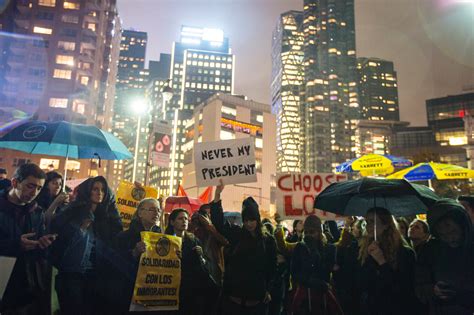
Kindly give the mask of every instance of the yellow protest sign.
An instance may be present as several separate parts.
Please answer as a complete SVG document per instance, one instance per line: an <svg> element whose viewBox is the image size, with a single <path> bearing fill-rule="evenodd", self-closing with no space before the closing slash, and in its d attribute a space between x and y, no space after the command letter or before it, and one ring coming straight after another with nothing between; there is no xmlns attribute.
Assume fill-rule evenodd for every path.
<svg viewBox="0 0 474 315"><path fill-rule="evenodd" d="M177 250L181 248L182 240L178 237L158 233L148 232L141 232L142 241L146 244L146 252L141 256L130 310L152 310L159 311L179 309L179 290L181 278L181 262L177 255Z"/></svg>
<svg viewBox="0 0 474 315"><path fill-rule="evenodd" d="M130 182L122 181L119 185L116 196L116 202L122 221L124 229L128 229L133 215L139 202L145 198L158 198L158 192L155 188L151 187L144 186L138 187L131 183Z"/></svg>

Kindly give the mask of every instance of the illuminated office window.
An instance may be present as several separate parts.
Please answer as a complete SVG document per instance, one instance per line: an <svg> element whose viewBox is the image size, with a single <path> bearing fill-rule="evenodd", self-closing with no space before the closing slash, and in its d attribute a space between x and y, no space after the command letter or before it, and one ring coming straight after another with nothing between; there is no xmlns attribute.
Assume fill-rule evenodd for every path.
<svg viewBox="0 0 474 315"><path fill-rule="evenodd" d="M47 28L36 26L34 26L33 32L39 34L43 34L50 35L52 34L52 30L51 28Z"/></svg>

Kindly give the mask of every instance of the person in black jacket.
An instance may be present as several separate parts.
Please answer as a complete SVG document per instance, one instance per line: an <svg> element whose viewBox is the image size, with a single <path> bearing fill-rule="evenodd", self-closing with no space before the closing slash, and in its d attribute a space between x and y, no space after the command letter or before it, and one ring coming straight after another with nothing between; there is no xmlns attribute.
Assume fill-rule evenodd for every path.
<svg viewBox="0 0 474 315"><path fill-rule="evenodd" d="M0 256L14 257L16 260L6 288L0 303L0 314L44 314L45 307L44 294L48 288L43 286L43 274L45 263L45 250L54 241L55 235L45 235L44 218L43 211L34 200L44 185L46 175L36 164L23 164L14 173L10 190L0 193Z"/></svg>
<svg viewBox="0 0 474 315"><path fill-rule="evenodd" d="M209 299L208 292L210 279L208 270L206 268L206 261L203 255L203 250L199 241L192 233L187 232L189 220L189 214L185 209L177 208L172 211L168 219L168 224L164 234L173 235L182 238L182 246L181 253L177 256L181 256L181 278L179 315L186 315L190 314L197 315L204 315L210 313L211 306L208 305Z"/></svg>
<svg viewBox="0 0 474 315"><path fill-rule="evenodd" d="M304 222L304 236L303 241L299 242L294 249L291 267L291 275L295 285L295 292L291 304L291 314L342 314L342 310L330 289L330 284L331 274L335 264L336 253L334 245L328 243L323 232L321 219L314 215L309 215Z"/></svg>
<svg viewBox="0 0 474 315"><path fill-rule="evenodd" d="M360 293L360 300L361 314L373 315L384 315L417 314L417 302L415 297L413 284L415 263L415 254L397 228L394 218L386 208L375 207L369 210L365 217L367 224L366 233L360 241L359 258L359 269L356 274L358 278L358 285Z"/></svg>
<svg viewBox="0 0 474 315"><path fill-rule="evenodd" d="M226 237L230 244L225 251L225 269L223 289L223 314L230 315L266 315L271 297L270 292L272 291L276 275L277 257L276 245L274 237L264 232L260 217L258 205L252 197L246 198L242 204L242 211L243 227L224 225L224 216L220 197L220 193L224 187L222 184L216 188L216 198L211 204L211 218L214 225Z"/></svg>
<svg viewBox="0 0 474 315"><path fill-rule="evenodd" d="M76 190L77 196L63 212L54 217L50 229L59 235L52 249L51 260L58 269L58 274L56 278L56 287L61 311L65 314L101 314L112 311L115 304L112 301L115 286L111 282L114 278L117 271L120 256L113 250L117 235L122 229L122 223L115 202L115 197L108 186L104 177L100 176L93 178L89 178L78 186Z"/></svg>
<svg viewBox="0 0 474 315"><path fill-rule="evenodd" d="M42 190L36 199L39 205L44 209L45 213L45 220L47 229L48 229L51 221L56 212L60 212L67 205L69 201L69 195L65 192L61 192L64 182L63 176L58 172L53 171L46 173L46 180Z"/></svg>
<svg viewBox="0 0 474 315"><path fill-rule="evenodd" d="M460 204L450 199L443 199L436 202L429 210L427 214L428 223L433 236L420 253L417 264L416 273L416 292L420 299L428 305L431 314L450 315L470 315L474 313L474 248L472 231L472 224L468 215Z"/></svg>
<svg viewBox="0 0 474 315"><path fill-rule="evenodd" d="M345 221L344 227L339 240L336 244L336 264L333 269L333 279L337 298L345 314L348 315L359 314L359 301L357 291L357 283L354 275L358 268L358 261L359 241L365 232L365 220L352 217L348 217Z"/></svg>
<svg viewBox="0 0 474 315"><path fill-rule="evenodd" d="M158 233L162 233L161 229L158 225L162 212L160 208L158 200L153 198L145 198L139 203L133 216L128 230L119 233L117 240L117 247L121 254L127 267L128 271L117 276L121 278L123 282L121 284L123 288L119 299L118 297L116 302L121 304L120 308L125 314L129 308L132 296L139 265L140 255L146 251L146 245L141 239L141 231L148 231Z"/></svg>

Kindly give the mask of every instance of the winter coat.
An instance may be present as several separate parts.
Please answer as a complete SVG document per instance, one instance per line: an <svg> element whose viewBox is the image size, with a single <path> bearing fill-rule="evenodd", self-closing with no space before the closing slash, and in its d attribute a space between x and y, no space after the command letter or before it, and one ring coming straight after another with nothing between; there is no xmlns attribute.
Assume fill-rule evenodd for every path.
<svg viewBox="0 0 474 315"><path fill-rule="evenodd" d="M207 261L207 266L210 273L218 286L222 286L224 271L225 270L224 253L223 248L230 243L217 230L215 226L206 218L198 214L199 225L192 228L191 230L203 245L203 251Z"/></svg>
<svg viewBox="0 0 474 315"><path fill-rule="evenodd" d="M351 237L351 242L346 246L336 245L336 262L335 269L333 273L333 280L337 298L346 315L359 314L359 302L357 284L355 277L358 267L358 252L359 248L357 240L353 237ZM346 230L342 233L348 233Z"/></svg>
<svg viewBox="0 0 474 315"><path fill-rule="evenodd" d="M428 220L434 237L427 242L419 253L416 269L416 291L420 300L428 305L430 310L430 314L441 315L465 315L474 313L474 247L472 239L472 224L466 212L460 207L445 206L428 212ZM449 217L462 226L464 238L462 246L458 248L452 248L437 238L435 226L443 217ZM450 300L441 300L434 296L433 288L438 281L447 282L456 293L455 297Z"/></svg>
<svg viewBox="0 0 474 315"><path fill-rule="evenodd" d="M335 264L336 253L334 244L321 244L308 238L306 238L297 244L293 254L293 258L291 264L291 275L295 285L295 289L290 308L292 314L302 314L306 312L310 314L342 314L341 309L329 286L332 271Z"/></svg>
<svg viewBox="0 0 474 315"><path fill-rule="evenodd" d="M359 266L356 274L360 299L361 314L373 315L383 315L416 314L417 306L417 302L415 296L413 283L415 268L415 254L413 250L407 246L401 245L398 252L397 259L397 264L395 269L391 264L387 263L380 265L369 255L364 264Z"/></svg>
<svg viewBox="0 0 474 315"><path fill-rule="evenodd" d="M217 294L216 285L210 276L206 266L206 261L203 256L198 255L194 248L201 245L198 239L191 233L185 231L182 239L181 256L181 273L180 296L180 309L179 314L185 315L190 314L194 314L198 315L209 314L209 309L212 308L211 304L215 302Z"/></svg>
<svg viewBox="0 0 474 315"><path fill-rule="evenodd" d="M121 304L120 309L124 311L128 310L131 300L138 270L140 257L134 257L132 253L137 243L141 241L141 232L145 230L143 226L139 220L132 220L128 229L119 233L117 237L117 248L121 255L122 259L120 264L122 267L121 272L117 274L117 278L121 280L119 285L122 290L118 291L121 297L116 299L117 303ZM151 230L151 232L161 233L161 228L158 226L154 226Z"/></svg>
<svg viewBox="0 0 474 315"><path fill-rule="evenodd" d="M241 227L224 224L224 217L221 201L211 203L211 219L217 230L227 238L229 245L225 251L226 270L224 276L223 291L225 295L255 301L263 301L266 293L272 291L276 274L276 246L275 239L270 234L264 234L260 237L254 238L248 231Z"/></svg>
<svg viewBox="0 0 474 315"><path fill-rule="evenodd" d="M52 262L58 266L59 271L61 271L59 264L65 252L73 241L73 237L77 234L77 227L81 225L83 219L88 218L93 218L92 228L96 239L96 250L98 267L106 267L110 262L110 257L103 257L105 253L110 253L115 246L117 234L122 231L122 223L115 202L115 196L107 185L105 178L100 176L88 179L79 185L76 189L77 196L73 202L69 204L67 208L53 219L51 226L52 231L59 235L52 249ZM90 211L90 207L89 203L92 186L96 179L102 181L106 188L106 192L102 202L91 216ZM101 248L104 252L100 252Z"/></svg>
<svg viewBox="0 0 474 315"><path fill-rule="evenodd" d="M320 247L315 244L313 244L306 239L298 243L293 253L293 257L291 265L291 274L292 278L296 284L300 284L306 287L325 292L328 289L332 270L335 263L335 246L330 244L325 244Z"/></svg>
<svg viewBox="0 0 474 315"><path fill-rule="evenodd" d="M122 259L115 247L118 233L122 231L122 223L115 202L115 196L107 185L106 179L100 176L88 179L76 187L76 199L62 212L55 216L51 224L51 231L58 234L57 240L53 244L51 251L51 261L58 269L59 273L64 272L63 266L74 266L80 263L75 259L82 259L86 253L82 232L80 228L83 220L87 218L93 220L88 230L88 233L92 232L94 238L95 256L91 258L91 262L94 268L95 273L100 276L100 281L97 281L96 288L98 292L103 292L108 295L106 298L114 298L114 283L117 273L123 272ZM93 214L90 210L90 194L93 184L97 180L101 181L106 189L105 195L101 204L99 204ZM72 251L72 247L77 243L81 244Z"/></svg>
<svg viewBox="0 0 474 315"><path fill-rule="evenodd" d="M36 233L36 235L29 239L37 239L44 235L44 219L43 210L35 202L22 206L16 205L10 202L7 197L8 192L4 191L0 196L0 256L16 257L16 261L4 294L0 304L0 310L16 308L32 303L34 299L40 297L40 291L45 289L43 281L43 272L45 269L45 252L39 249L30 251L22 251L20 241L21 235L28 233Z"/></svg>

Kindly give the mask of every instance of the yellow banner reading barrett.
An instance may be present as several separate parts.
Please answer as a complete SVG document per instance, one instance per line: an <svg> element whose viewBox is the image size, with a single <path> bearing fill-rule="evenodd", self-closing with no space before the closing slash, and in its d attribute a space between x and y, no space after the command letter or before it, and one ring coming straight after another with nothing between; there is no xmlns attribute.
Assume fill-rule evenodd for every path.
<svg viewBox="0 0 474 315"><path fill-rule="evenodd" d="M146 252L141 255L132 301L131 310L134 303L142 306L147 310L161 311L168 310L179 310L179 291L181 276L181 262L176 252L181 249L181 238L160 233L146 232L141 232L142 241L146 244Z"/></svg>
<svg viewBox="0 0 474 315"><path fill-rule="evenodd" d="M144 186L138 187L131 183L125 181L121 181L118 188L116 196L116 202L122 221L124 229L128 229L133 215L139 202L145 198L158 198L158 190L152 187Z"/></svg>

